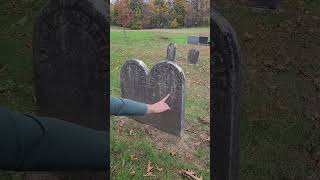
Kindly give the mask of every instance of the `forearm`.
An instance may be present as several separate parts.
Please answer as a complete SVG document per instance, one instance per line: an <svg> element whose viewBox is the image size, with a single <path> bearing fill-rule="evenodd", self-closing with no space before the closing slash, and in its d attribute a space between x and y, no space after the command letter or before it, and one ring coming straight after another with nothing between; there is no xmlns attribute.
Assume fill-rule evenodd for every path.
<svg viewBox="0 0 320 180"><path fill-rule="evenodd" d="M58 170L104 170L108 162L107 156L108 150L107 133L82 127L78 125L64 121L52 118L29 116L23 114L10 111L0 107L0 145L1 149L0 158L0 169L13 170L45 170L49 171Z"/></svg>
<svg viewBox="0 0 320 180"><path fill-rule="evenodd" d="M141 115L145 115L147 112L148 114L148 105L144 103L139 102L127 99L114 97L110 96L110 112L112 115L121 116Z"/></svg>

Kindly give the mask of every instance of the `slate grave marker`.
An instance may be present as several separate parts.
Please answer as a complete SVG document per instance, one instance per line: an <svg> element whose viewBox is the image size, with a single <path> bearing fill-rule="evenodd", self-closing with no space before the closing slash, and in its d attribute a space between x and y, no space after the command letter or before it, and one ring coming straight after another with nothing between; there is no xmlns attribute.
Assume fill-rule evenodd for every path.
<svg viewBox="0 0 320 180"><path fill-rule="evenodd" d="M108 75L109 69L109 51L107 46L109 37L108 36L109 26L107 10L109 5L103 0L66 0L62 1L52 0L48 0L45 5L41 10L35 20L33 36L33 53L34 71L35 93L38 115L53 117L78 124L83 126L100 130L106 130L109 125L108 117L109 91ZM106 178L107 174L106 170L80 172L75 170L71 172L57 172L27 173L24 179L42 179L45 175L47 180L54 179L87 180L92 179L101 180Z"/></svg>
<svg viewBox="0 0 320 180"><path fill-rule="evenodd" d="M188 63L191 64L197 64L199 60L199 50L198 50L194 48L193 48L189 50L188 57Z"/></svg>
<svg viewBox="0 0 320 180"><path fill-rule="evenodd" d="M166 59L169 61L175 62L176 60L176 44L172 43L170 43L167 48L167 55Z"/></svg>
<svg viewBox="0 0 320 180"><path fill-rule="evenodd" d="M134 60L129 60L124 63L121 69L120 77L121 87L121 97L135 100L149 104L155 103L163 98L168 94L172 94L166 101L171 108L171 110L158 114L153 114L142 116L134 116L132 118L140 122L150 125L168 133L178 136L182 135L184 120L184 107L185 85L185 76L183 70L176 64L170 61L163 61L158 63L153 66L150 72L145 64L141 60L133 59Z"/></svg>

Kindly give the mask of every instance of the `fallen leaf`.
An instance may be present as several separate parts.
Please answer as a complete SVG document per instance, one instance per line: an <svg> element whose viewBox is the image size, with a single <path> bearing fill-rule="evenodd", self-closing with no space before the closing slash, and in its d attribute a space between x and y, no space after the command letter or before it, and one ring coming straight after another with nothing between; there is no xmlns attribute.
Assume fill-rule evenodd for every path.
<svg viewBox="0 0 320 180"><path fill-rule="evenodd" d="M198 120L204 124L209 124L209 119L205 117L198 117Z"/></svg>
<svg viewBox="0 0 320 180"><path fill-rule="evenodd" d="M161 172L163 169L164 168L159 168L157 165L156 169Z"/></svg>
<svg viewBox="0 0 320 180"><path fill-rule="evenodd" d="M184 176L192 179L193 180L203 180L202 176L198 177L197 178L196 173L191 170L187 169L188 170L181 170L179 173Z"/></svg>
<svg viewBox="0 0 320 180"><path fill-rule="evenodd" d="M26 43L26 47L27 47L31 49L32 47L31 43Z"/></svg>
<svg viewBox="0 0 320 180"><path fill-rule="evenodd" d="M201 144L200 140L199 142L195 142L194 144L195 146L199 146Z"/></svg>
<svg viewBox="0 0 320 180"><path fill-rule="evenodd" d="M154 177L155 176L152 172L148 172L148 173L143 175L143 176L148 177L153 176Z"/></svg>
<svg viewBox="0 0 320 180"><path fill-rule="evenodd" d="M249 41L254 39L253 35L252 35L247 32L244 34L244 39L245 41Z"/></svg>
<svg viewBox="0 0 320 180"><path fill-rule="evenodd" d="M139 159L135 156L137 155L130 155L130 160L132 161L137 160Z"/></svg>
<svg viewBox="0 0 320 180"><path fill-rule="evenodd" d="M173 149L169 152L171 156L175 156L177 154L177 150L175 149Z"/></svg>
<svg viewBox="0 0 320 180"><path fill-rule="evenodd" d="M126 165L125 164L125 160L122 160L122 166Z"/></svg>
<svg viewBox="0 0 320 180"><path fill-rule="evenodd" d="M131 171L130 174L132 176L136 175L135 174L135 171Z"/></svg>
<svg viewBox="0 0 320 180"><path fill-rule="evenodd" d="M111 172L114 172L116 170L117 166L115 165L113 166L111 166Z"/></svg>
<svg viewBox="0 0 320 180"><path fill-rule="evenodd" d="M150 173L153 168L151 165L151 162L149 160L147 168L147 174L149 171Z"/></svg>

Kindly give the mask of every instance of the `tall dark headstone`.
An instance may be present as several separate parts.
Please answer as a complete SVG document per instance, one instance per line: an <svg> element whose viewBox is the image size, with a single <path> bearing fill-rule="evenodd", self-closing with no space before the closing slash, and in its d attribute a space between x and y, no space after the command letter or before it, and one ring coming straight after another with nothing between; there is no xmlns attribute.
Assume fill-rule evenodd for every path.
<svg viewBox="0 0 320 180"><path fill-rule="evenodd" d="M197 64L199 60L199 50L198 50L194 48L193 48L189 50L188 57L188 63L191 64Z"/></svg>
<svg viewBox="0 0 320 180"><path fill-rule="evenodd" d="M210 97L211 99L211 107L212 109L210 117L214 118L211 127L213 130L211 135L213 144L211 149L212 151L211 161L213 169L211 176L215 180L225 179L228 180L235 180L239 179L239 123L240 119L239 112L240 73L240 48L238 43L238 39L235 32L229 22L214 10L211 13L211 17L210 22L212 22L211 31L211 42L213 43L211 47L211 61L210 65L211 73L211 81L212 93Z"/></svg>
<svg viewBox="0 0 320 180"><path fill-rule="evenodd" d="M166 59L169 61L175 62L176 60L176 44L172 43L170 43L167 48L167 55Z"/></svg>
<svg viewBox="0 0 320 180"><path fill-rule="evenodd" d="M107 9L108 4L103 0L48 0L36 18L34 27L33 40L34 80L38 115L53 117L72 122L83 126L100 130L106 130L109 125L108 117L109 101L109 88L108 77L109 67L108 33L109 29ZM99 175L95 172L81 173L83 172L63 173L53 172L47 175L53 178L85 180L92 179L106 179L106 174L105 170L101 170L103 175ZM38 178L32 177L34 179L42 179L39 175Z"/></svg>
<svg viewBox="0 0 320 180"><path fill-rule="evenodd" d="M121 94L123 98L131 99L150 104L154 103L164 98L167 94L171 94L167 101L166 101L171 108L171 110L158 114L152 114L139 117L138 116L132 117L134 119L143 123L148 124L161 130L177 136L181 136L184 122L184 107L185 85L185 76L181 68L177 65L169 61L164 61L154 65L149 73L147 66L140 60L128 60L122 67L120 76L121 86Z"/></svg>

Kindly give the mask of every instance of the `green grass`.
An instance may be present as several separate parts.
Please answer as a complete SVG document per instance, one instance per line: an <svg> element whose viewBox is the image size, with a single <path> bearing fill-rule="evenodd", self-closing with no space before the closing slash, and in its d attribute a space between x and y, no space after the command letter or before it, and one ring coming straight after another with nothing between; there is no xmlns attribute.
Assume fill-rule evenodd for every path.
<svg viewBox="0 0 320 180"><path fill-rule="evenodd" d="M111 142L111 165L117 167L112 174L112 179L148 179L144 176L149 161L154 165L160 166L164 170L160 172L155 171L155 175L154 179L180 179L184 178L177 172L182 169L191 169L199 175L202 175L204 179L209 179L209 153L209 148L208 144L201 144L199 148L194 148L192 142L201 141L198 134L209 134L209 126L198 122L199 117L209 117L209 111L209 51L209 47L197 47L200 51L200 63L196 66L188 65L186 59L188 51L192 46L186 43L188 35L198 35L196 33L209 34L209 28L201 28L166 30L168 29L138 30L126 30L126 37L123 32L116 27L112 27L110 36L111 52L111 94L117 96L120 94L120 88L119 75L122 64L129 59L139 59L144 61L149 69L156 63L165 58L167 45L171 42L177 43L177 64L182 67L186 75L187 82L186 109L185 119L186 129L193 130L194 134L185 131L188 143L187 147L192 148L192 160L187 160L182 151L176 156L171 156L167 147L160 151L157 149L153 138L143 132L139 128L139 124L132 122L124 126L123 132L118 132L117 122L119 118L114 117L112 121ZM129 156L135 154L139 154L142 153L137 161L131 162ZM131 137L128 132L133 129L138 133L135 137ZM130 171L135 171L135 176L130 175ZM123 161L127 162L123 167Z"/></svg>

